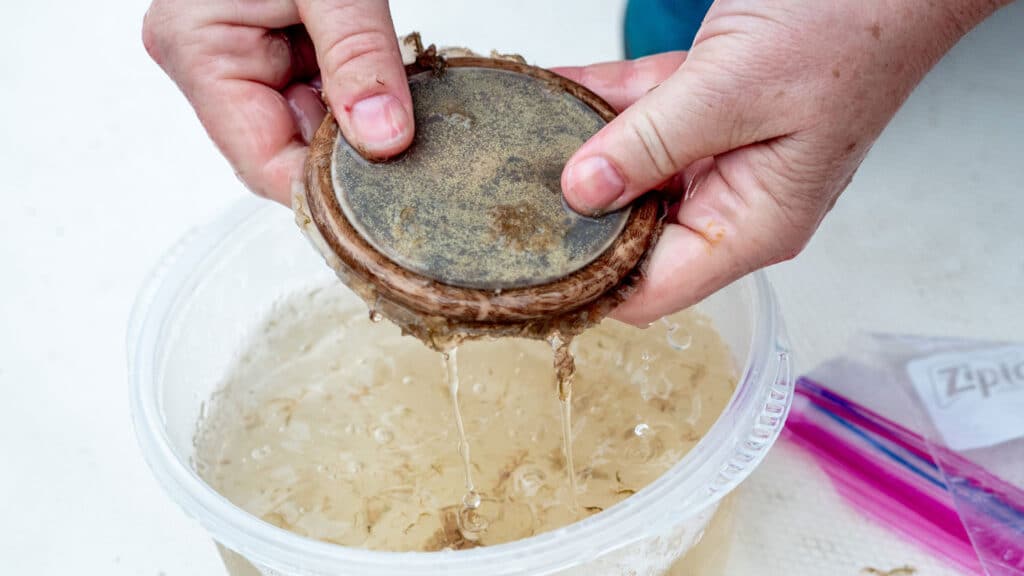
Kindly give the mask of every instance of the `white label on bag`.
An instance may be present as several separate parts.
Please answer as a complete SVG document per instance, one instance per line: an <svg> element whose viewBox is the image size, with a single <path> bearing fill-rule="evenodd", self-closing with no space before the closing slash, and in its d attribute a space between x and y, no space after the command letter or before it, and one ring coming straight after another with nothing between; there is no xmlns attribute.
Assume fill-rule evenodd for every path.
<svg viewBox="0 0 1024 576"><path fill-rule="evenodd" d="M908 364L907 370L920 399L945 443L953 450L965 450L989 446L1024 436L1024 345L1001 348L944 354L914 360Z"/></svg>

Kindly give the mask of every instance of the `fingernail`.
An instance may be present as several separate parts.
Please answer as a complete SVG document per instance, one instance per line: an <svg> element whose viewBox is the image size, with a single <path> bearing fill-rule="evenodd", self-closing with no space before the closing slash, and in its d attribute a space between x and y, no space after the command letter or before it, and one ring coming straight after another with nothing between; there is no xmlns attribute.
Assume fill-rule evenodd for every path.
<svg viewBox="0 0 1024 576"><path fill-rule="evenodd" d="M309 119L302 111L294 101L289 100L288 103L292 111L293 116L297 123L299 128L300 134L304 144L309 145L312 141L315 131L313 126Z"/></svg>
<svg viewBox="0 0 1024 576"><path fill-rule="evenodd" d="M386 155L392 153L396 144L405 139L410 128L410 123L405 110L396 97L387 94L369 97L356 103L351 109L351 127L360 146L369 153Z"/></svg>
<svg viewBox="0 0 1024 576"><path fill-rule="evenodd" d="M623 195L625 188L624 180L608 160L599 156L593 156L574 163L568 167L566 176L567 194L573 200L572 204L577 208L582 208L589 214L600 213L619 208L616 204Z"/></svg>

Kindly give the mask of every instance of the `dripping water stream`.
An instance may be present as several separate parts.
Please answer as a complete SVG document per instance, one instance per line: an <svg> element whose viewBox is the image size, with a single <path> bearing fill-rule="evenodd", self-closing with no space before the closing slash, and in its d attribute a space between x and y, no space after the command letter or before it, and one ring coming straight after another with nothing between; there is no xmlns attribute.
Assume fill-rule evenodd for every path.
<svg viewBox="0 0 1024 576"><path fill-rule="evenodd" d="M574 357L570 349L571 339L563 339L560 334L554 333L548 338L553 350L553 360L556 384L560 406L563 452L571 499L570 510L575 514L579 511L577 483L575 472L572 443L572 426L571 409L573 381L576 369Z"/></svg>
<svg viewBox="0 0 1024 576"><path fill-rule="evenodd" d="M462 461L464 471L466 492L459 507L458 518L458 528L463 537L468 541L477 542L487 527L487 521L479 512L481 498L475 487L473 479L470 448L466 434L459 401L459 384L457 348L453 348L450 352L441 354L446 374L458 436L458 448Z"/></svg>

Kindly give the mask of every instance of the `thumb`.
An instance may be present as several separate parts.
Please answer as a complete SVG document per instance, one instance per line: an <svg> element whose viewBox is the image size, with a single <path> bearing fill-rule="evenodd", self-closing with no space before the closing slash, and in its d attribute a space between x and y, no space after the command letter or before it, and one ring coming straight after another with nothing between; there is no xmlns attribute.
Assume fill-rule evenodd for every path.
<svg viewBox="0 0 1024 576"><path fill-rule="evenodd" d="M731 96L725 91L712 88L689 69L687 60L674 74L627 109L599 132L569 159L562 176L562 187L567 201L575 210L584 214L598 214L619 209L640 195L660 185L697 161L758 140L761 135L742 126L751 111L741 115L737 111L745 107L738 102L738 96Z"/></svg>
<svg viewBox="0 0 1024 576"><path fill-rule="evenodd" d="M400 153L411 143L414 131L412 103L387 0L296 0L300 15L315 46L325 94L334 115L346 139L365 156L376 159L383 159Z"/></svg>

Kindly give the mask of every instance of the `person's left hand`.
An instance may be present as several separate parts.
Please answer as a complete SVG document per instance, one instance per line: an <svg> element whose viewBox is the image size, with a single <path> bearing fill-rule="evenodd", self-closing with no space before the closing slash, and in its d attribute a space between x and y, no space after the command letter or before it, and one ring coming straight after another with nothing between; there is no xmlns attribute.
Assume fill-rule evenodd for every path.
<svg viewBox="0 0 1024 576"><path fill-rule="evenodd" d="M566 203L584 215L619 210L650 190L662 190L676 199L636 291L611 316L640 326L695 303L752 271L795 257L804 247L845 188L876 139L923 76L966 33L1008 0L865 0L854 3L822 3L811 0L775 1L715 0L690 51L663 54L642 59L554 70L594 91L622 112L570 157L561 178Z"/></svg>

